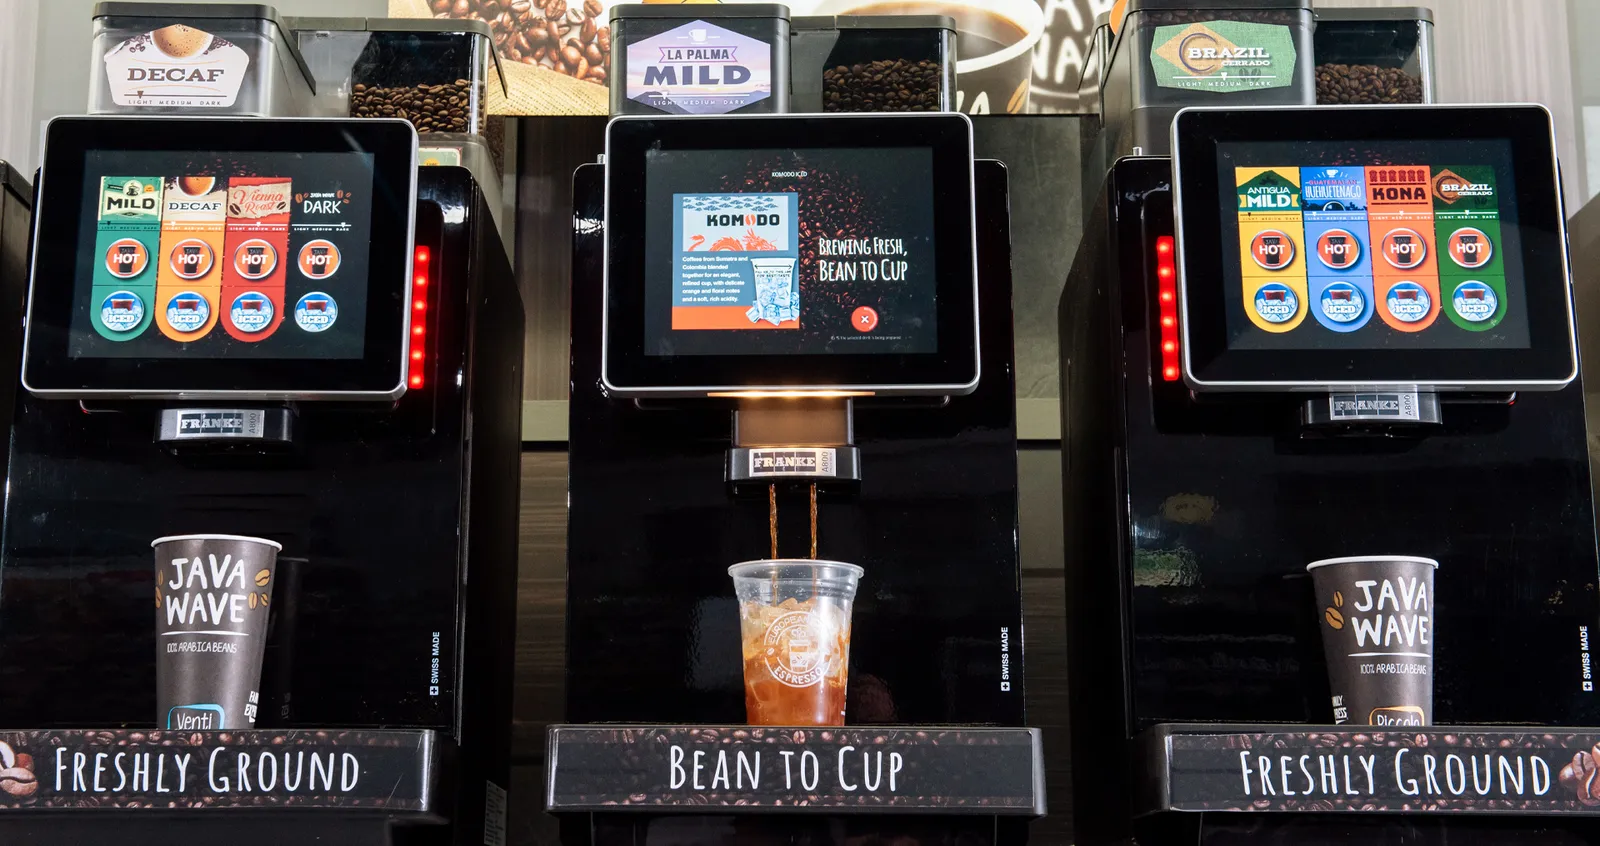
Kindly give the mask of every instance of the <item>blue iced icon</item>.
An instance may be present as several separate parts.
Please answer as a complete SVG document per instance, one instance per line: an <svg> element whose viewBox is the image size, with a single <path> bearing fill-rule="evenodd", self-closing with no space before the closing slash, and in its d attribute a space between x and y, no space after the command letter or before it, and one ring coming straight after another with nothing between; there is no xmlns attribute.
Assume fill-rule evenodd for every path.
<svg viewBox="0 0 1600 846"><path fill-rule="evenodd" d="M1498 309L1498 301L1496 293L1492 287L1480 281L1470 280L1461 283L1456 287L1452 295L1452 306L1458 316L1465 320L1475 323L1487 321L1495 315Z"/></svg>
<svg viewBox="0 0 1600 846"><path fill-rule="evenodd" d="M209 318L210 304L203 295L192 291L186 291L173 295L169 300L166 311L167 322L175 331L187 333L196 331L205 326Z"/></svg>
<svg viewBox="0 0 1600 846"><path fill-rule="evenodd" d="M312 292L303 296L297 301L294 311L294 321L302 330L315 333L324 331L334 324L338 315L338 307L333 298L324 292Z"/></svg>
<svg viewBox="0 0 1600 846"><path fill-rule="evenodd" d="M1338 324L1348 324L1359 320L1365 312L1366 304L1363 292L1353 284L1346 282L1335 282L1328 285L1321 294L1319 303L1323 316L1329 320Z"/></svg>
<svg viewBox="0 0 1600 846"><path fill-rule="evenodd" d="M238 295L232 302L229 315L231 321L235 328L242 332L251 334L262 331L272 324L275 311L273 304L269 297L259 292L248 291Z"/></svg>
<svg viewBox="0 0 1600 846"><path fill-rule="evenodd" d="M106 296L102 302L100 313L101 322L106 329L113 332L126 332L137 328L143 322L145 314L145 306L141 297L136 293L125 290L117 290Z"/></svg>
<svg viewBox="0 0 1600 846"><path fill-rule="evenodd" d="M1415 323L1424 319L1430 314L1432 306L1431 298L1426 288L1415 282L1403 281L1394 284L1389 290L1386 299L1386 307L1393 317L1405 323Z"/></svg>
<svg viewBox="0 0 1600 846"><path fill-rule="evenodd" d="M1278 283L1269 283L1258 289L1254 298L1254 307L1258 315L1269 323L1280 324L1290 321L1297 315L1300 306L1296 293L1288 286Z"/></svg>

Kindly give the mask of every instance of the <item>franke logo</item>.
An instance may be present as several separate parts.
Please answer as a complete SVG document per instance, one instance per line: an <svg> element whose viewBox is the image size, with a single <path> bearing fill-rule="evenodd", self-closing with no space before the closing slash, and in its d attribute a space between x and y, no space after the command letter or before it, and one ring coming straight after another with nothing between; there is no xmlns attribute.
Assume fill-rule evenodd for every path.
<svg viewBox="0 0 1600 846"><path fill-rule="evenodd" d="M749 455L749 476L762 476L802 475L817 476L832 476L836 474L835 461L836 451L832 448L790 448L786 449L752 449Z"/></svg>
<svg viewBox="0 0 1600 846"><path fill-rule="evenodd" d="M234 411L224 412L188 412L179 414L178 427L180 433L202 434L244 434L246 430L246 420L243 412Z"/></svg>

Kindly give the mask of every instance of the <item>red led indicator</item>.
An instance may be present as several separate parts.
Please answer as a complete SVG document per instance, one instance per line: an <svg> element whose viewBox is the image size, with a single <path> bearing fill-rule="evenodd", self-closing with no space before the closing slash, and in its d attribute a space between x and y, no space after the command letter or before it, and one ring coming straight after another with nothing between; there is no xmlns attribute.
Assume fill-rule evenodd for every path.
<svg viewBox="0 0 1600 846"><path fill-rule="evenodd" d="M1162 378L1166 381L1177 381L1180 376L1178 364L1178 343L1176 339L1176 320L1175 269L1172 258L1174 243L1170 236L1161 236L1156 241L1156 274L1158 281L1160 322L1162 339L1161 348Z"/></svg>
<svg viewBox="0 0 1600 846"><path fill-rule="evenodd" d="M425 300L430 273L429 267L430 249L424 246L414 248L414 284L412 306L414 311L410 355L410 370L407 383L410 388L421 388L424 384L423 363L426 357L424 312L428 309Z"/></svg>

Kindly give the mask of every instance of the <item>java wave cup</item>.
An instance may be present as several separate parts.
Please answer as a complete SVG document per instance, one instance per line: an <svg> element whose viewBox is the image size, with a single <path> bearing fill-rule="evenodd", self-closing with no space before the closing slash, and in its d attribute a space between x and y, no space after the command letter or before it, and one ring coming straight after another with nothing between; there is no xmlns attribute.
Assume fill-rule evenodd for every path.
<svg viewBox="0 0 1600 846"><path fill-rule="evenodd" d="M729 568L739 603L748 722L756 726L842 726L844 721L853 599L863 570L859 566L837 562L800 559L776 559L741 563Z"/></svg>
<svg viewBox="0 0 1600 846"><path fill-rule="evenodd" d="M1329 677L1334 723L1379 726L1431 726L1433 701L1434 575L1439 563L1431 559L1397 554L1324 559L1307 566L1312 576Z"/></svg>
<svg viewBox="0 0 1600 846"><path fill-rule="evenodd" d="M259 686L279 544L268 539L220 534L196 534L164 537L152 542L156 562L157 680L158 727L173 730L232 730L254 728L259 703Z"/></svg>
<svg viewBox="0 0 1600 846"><path fill-rule="evenodd" d="M810 15L943 15L955 20L957 32L957 81L956 110L970 114L1017 114L1027 112L1035 49L1046 27L1046 15L1037 0L822 0Z"/></svg>

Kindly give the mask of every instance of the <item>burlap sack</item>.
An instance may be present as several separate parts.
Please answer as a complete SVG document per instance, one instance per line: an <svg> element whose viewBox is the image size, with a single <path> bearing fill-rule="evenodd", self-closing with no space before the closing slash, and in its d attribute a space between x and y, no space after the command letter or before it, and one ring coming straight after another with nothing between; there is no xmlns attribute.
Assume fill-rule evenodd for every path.
<svg viewBox="0 0 1600 846"><path fill-rule="evenodd" d="M607 86L588 81L581 81L543 67L509 61L502 57L500 64L506 78L507 90L503 91L492 79L487 87L487 112L492 115L604 115L609 113L609 92ZM434 16L427 0L388 0L388 14L392 17L415 18L430 18Z"/></svg>

